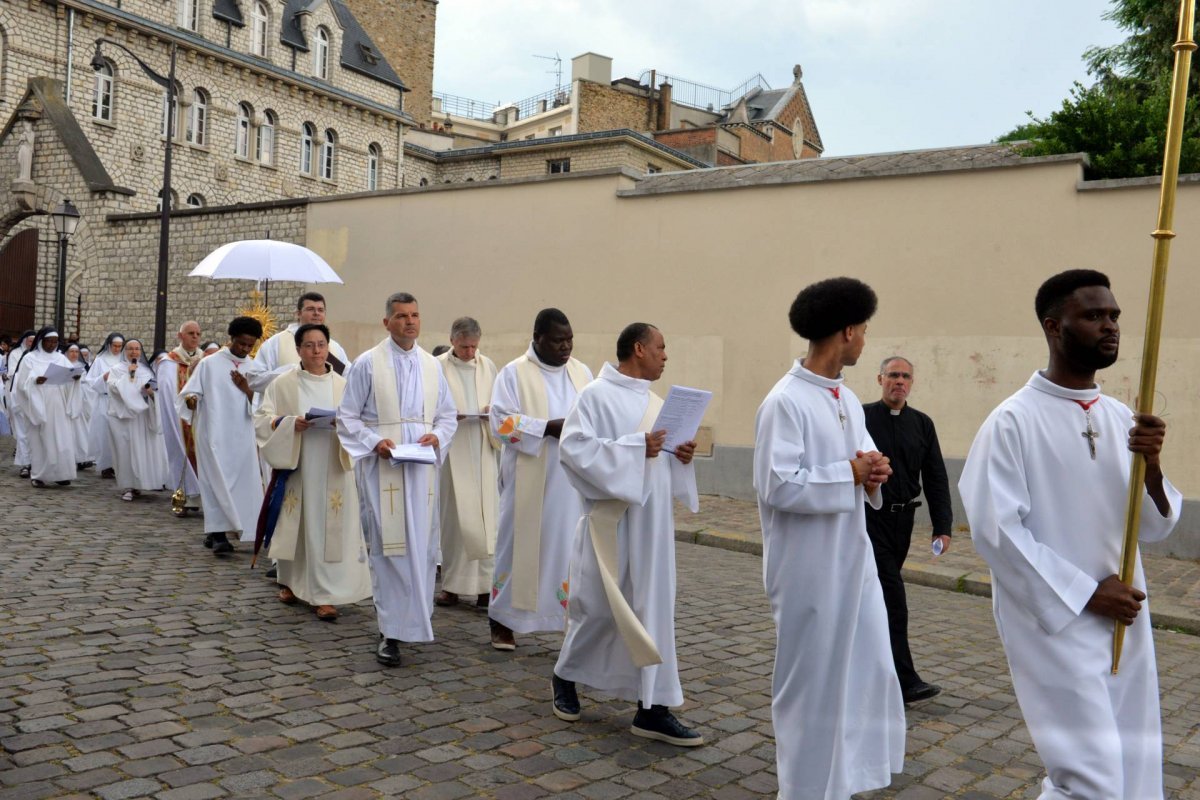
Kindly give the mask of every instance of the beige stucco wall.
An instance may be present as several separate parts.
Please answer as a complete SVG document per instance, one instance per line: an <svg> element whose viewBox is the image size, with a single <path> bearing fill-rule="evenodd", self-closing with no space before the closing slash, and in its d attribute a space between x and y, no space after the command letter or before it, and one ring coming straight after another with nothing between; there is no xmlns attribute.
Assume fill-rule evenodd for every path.
<svg viewBox="0 0 1200 800"><path fill-rule="evenodd" d="M382 299L392 290L406 289L421 298L427 348L441 341L453 317L470 313L484 326L484 348L500 363L520 353L536 310L554 304L570 315L576 332L577 354L595 369L610 355L617 331L631 320L651 321L664 329L671 358L664 381L712 388L717 396L707 418L718 445L749 446L757 404L802 348L787 326L786 311L796 292L810 281L845 273L874 285L881 301L861 364L848 371L849 382L862 399L874 399L877 361L899 351L916 361L918 381L912 403L935 417L947 457L963 457L984 416L1045 362L1044 347L1032 310L1033 293L1044 278L1065 267L1086 266L1107 271L1125 311L1122 361L1104 375L1109 392L1129 401L1136 385L1158 188L1152 186L1079 191L1080 166L1070 162L964 172L623 197L616 193L638 183L629 175L580 176L527 183L496 182L466 188L314 202L309 209L309 244L330 259L347 283L325 288L338 338L356 351L381 338ZM1169 473L1190 498L1200 496L1200 464L1187 456L1200 445L1200 343L1190 316L1192 299L1200 295L1200 233L1187 224L1200 216L1200 183L1181 184L1160 377L1161 407L1171 427L1166 458Z"/></svg>

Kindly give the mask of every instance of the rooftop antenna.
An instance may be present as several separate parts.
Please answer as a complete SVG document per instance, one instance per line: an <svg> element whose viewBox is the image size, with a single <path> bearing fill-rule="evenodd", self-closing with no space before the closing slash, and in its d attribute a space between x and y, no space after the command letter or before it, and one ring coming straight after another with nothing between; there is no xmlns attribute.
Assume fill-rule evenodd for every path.
<svg viewBox="0 0 1200 800"><path fill-rule="evenodd" d="M547 70L547 74L552 73L556 75L556 84L555 91L556 95L561 92L562 80L562 73L563 69L561 56L556 52L554 56L539 55L535 54L532 57L555 62L555 68L551 70Z"/></svg>

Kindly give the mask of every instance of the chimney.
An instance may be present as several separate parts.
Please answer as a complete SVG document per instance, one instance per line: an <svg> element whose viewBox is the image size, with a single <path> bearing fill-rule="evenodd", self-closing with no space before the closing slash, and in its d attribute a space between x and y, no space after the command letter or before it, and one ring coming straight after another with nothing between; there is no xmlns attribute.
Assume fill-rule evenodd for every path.
<svg viewBox="0 0 1200 800"><path fill-rule="evenodd" d="M657 130L668 130L671 128L672 112L672 84L665 82L659 86L658 111L658 117L656 122Z"/></svg>
<svg viewBox="0 0 1200 800"><path fill-rule="evenodd" d="M607 85L611 85L612 63L612 58L594 53L588 52L572 58L572 81L579 80L584 80Z"/></svg>

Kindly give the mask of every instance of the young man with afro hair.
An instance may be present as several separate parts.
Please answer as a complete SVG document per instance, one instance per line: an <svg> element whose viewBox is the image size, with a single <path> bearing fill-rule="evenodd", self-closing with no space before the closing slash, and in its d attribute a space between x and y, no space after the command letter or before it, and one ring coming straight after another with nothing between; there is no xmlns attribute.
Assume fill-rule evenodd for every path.
<svg viewBox="0 0 1200 800"><path fill-rule="evenodd" d="M901 691L892 662L886 611L865 522L864 502L880 507L880 487L891 473L887 458L878 453L866 429L862 405L843 381L842 368L856 364L864 347L867 324L878 306L875 291L857 279L841 277L814 283L799 293L788 312L792 329L807 342L807 351L768 394L757 412L754 476L764 541L764 580L778 631L772 709L776 738L779 798L842 798L886 786L903 765L905 726Z"/></svg>

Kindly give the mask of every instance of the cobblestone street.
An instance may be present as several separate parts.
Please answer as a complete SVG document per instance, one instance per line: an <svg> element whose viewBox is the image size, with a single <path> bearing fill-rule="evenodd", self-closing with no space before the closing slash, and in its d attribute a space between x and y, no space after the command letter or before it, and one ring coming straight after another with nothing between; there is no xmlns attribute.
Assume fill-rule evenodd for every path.
<svg viewBox="0 0 1200 800"><path fill-rule="evenodd" d="M279 605L272 582L249 568L249 545L222 562L201 547L201 520L172 518L166 493L123 504L112 483L87 472L72 488L35 490L18 480L6 445L0 476L6 514L0 588L0 798L84 797L197 799L218 797L359 798L725 798L774 797L775 786L769 700L774 637L757 556L693 544L679 544L678 640L687 705L679 715L706 735L707 746L685 751L630 735L630 707L586 692L581 722L563 723L550 714L549 682L558 636L521 637L515 655L489 648L485 615L467 605L435 612L435 643L403 646L404 666L387 670L374 662L375 620L370 604L344 610L337 624L320 623L307 608ZM914 657L925 678L945 688L941 697L909 710L906 772L873 798L1032 798L1042 772L1017 708L986 598L916 586L910 592ZM1178 800L1200 800L1200 637L1159 630L1156 634L1163 699L1167 795Z"/></svg>

